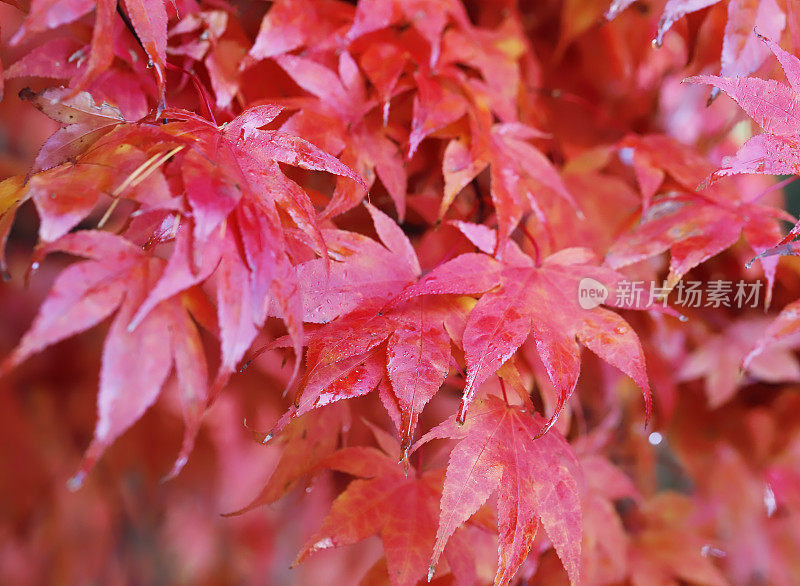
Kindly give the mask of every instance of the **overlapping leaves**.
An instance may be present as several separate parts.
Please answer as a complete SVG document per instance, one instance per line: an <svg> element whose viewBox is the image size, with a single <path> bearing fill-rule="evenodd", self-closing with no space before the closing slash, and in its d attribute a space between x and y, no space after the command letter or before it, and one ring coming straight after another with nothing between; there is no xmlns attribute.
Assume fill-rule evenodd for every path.
<svg viewBox="0 0 800 586"><path fill-rule="evenodd" d="M170 356L153 347L143 352L151 362L138 369L129 359L132 347L153 345L187 331L173 349L178 377L190 380L192 402L187 426L195 433L208 396L216 394L242 359L275 304L281 311L298 357L303 339L302 313L296 273L286 251L278 204L296 212L301 227L309 229L308 239L325 249L312 214L301 215L312 206L303 190L284 176L277 163L342 174L357 182L361 179L337 160L295 136L263 129L280 111L280 107L260 106L246 111L222 130L187 111L166 111L166 123L126 123L105 105L96 107L88 96L49 92L33 98L41 109L70 128L102 123L100 136L83 142L81 152L65 151L49 159L53 165L68 157L71 161L36 174L17 193L18 199L34 198L42 218L40 234L44 243L40 255L56 249L97 259L70 268L62 276L35 324L6 363L6 369L56 341L96 324L120 306L106 346L101 376L100 419L82 473L88 470L107 445L139 418L145 409L154 401L169 372ZM220 338L220 366L210 390L206 378L206 360L191 317L172 317L180 296L192 290L201 303L193 318L203 323L206 317L202 304L209 304L204 292L196 288L212 277L216 287L216 321L209 326ZM129 221L127 236L138 243L103 232L64 234L91 214L102 195L111 195L111 209L124 197L139 206L138 215ZM71 135L60 130L48 144L71 143ZM168 260L157 255L160 243L173 242ZM187 438L178 468L185 462L192 441ZM75 190L75 178L86 177L86 189ZM101 257L103 247L108 248L108 259Z"/></svg>

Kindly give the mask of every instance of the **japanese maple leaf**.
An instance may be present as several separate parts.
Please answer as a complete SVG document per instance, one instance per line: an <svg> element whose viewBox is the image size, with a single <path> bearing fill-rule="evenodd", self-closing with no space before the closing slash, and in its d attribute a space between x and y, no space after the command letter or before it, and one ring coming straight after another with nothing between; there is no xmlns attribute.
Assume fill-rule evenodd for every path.
<svg viewBox="0 0 800 586"><path fill-rule="evenodd" d="M475 97L478 101L487 103L488 107L504 123L518 122L519 116L517 103L519 90L522 80L520 59L523 55L526 41L514 16L509 13L497 28L491 29L473 27L469 29L451 27L445 31L442 41L442 55L439 70L458 82L467 94ZM463 72L465 67L480 74L481 76L467 75ZM444 65L457 65L452 68L445 68Z"/></svg>
<svg viewBox="0 0 800 586"><path fill-rule="evenodd" d="M400 223L405 219L408 175L399 146L390 136L386 128L380 125L373 115L350 128L351 139L350 143L342 155L342 160L358 171L362 176L367 178L367 183L371 187L377 178L383 184L393 201ZM361 200L362 194L353 190L353 183L340 180L333 196L324 213L324 217L332 217L348 209Z"/></svg>
<svg viewBox="0 0 800 586"><path fill-rule="evenodd" d="M312 208L305 192L285 177L278 167L278 161L316 170L331 170L359 178L337 160L295 136L275 131L259 130L280 112L280 107L260 106L246 110L222 130L189 112L167 110L170 121L163 124L113 122L114 128L79 159L86 165L62 166L32 176L27 187L42 214L42 238L57 239L89 213L103 190L117 196L130 187L144 210L166 208L181 212L192 219L170 224L175 245L169 261L154 258L158 269L149 270L147 285L126 296L116 320L127 322L112 329L106 348L113 348L120 327L129 336L150 338L153 323L171 323L160 315L179 301L176 296L213 276L216 286L218 331L221 341L221 362L214 386L214 393L223 385L249 347L268 314L271 303L280 309L299 356L302 342L302 311L295 272L284 250L281 220L275 207L277 200L287 205L303 226L303 212L313 220ZM161 360L140 372L153 378L141 383L146 390L128 419L113 425L101 416L93 447L88 454L84 471L112 440L134 422L155 398L170 368L170 355L154 349L146 354ZM66 295L81 298L88 283L66 278L58 283ZM87 114L57 100L46 104L62 116L96 116L91 108ZM32 351L26 341L8 365L14 365ZM186 199L186 208L170 200L172 188ZM95 324L117 306L113 304L92 319ZM105 391L101 377L101 406L114 391ZM324 242L310 225L311 239L316 235L324 250ZM82 192L74 189L77 181L87 188ZM141 249L121 239L136 252ZM80 330L70 330L60 336L64 337ZM175 163L161 168L172 157ZM82 233L68 240L82 239ZM206 366L197 359L198 368Z"/></svg>
<svg viewBox="0 0 800 586"><path fill-rule="evenodd" d="M621 140L619 155L623 162L632 166L642 194L643 208L641 220L633 229L621 235L608 251L606 260L613 268L620 268L670 249L671 256L666 285L669 290L691 269L736 243L742 234L755 255L764 252L780 237L780 220L794 220L785 211L757 203L759 195L744 200L729 184L716 183L694 192L714 171L713 165L691 147L681 144L673 138L660 135L631 136ZM760 261L768 282L765 304L769 305L778 260L765 258ZM670 194L659 195L655 200L656 194L665 191ZM673 193L676 182L680 192Z"/></svg>
<svg viewBox="0 0 800 586"><path fill-rule="evenodd" d="M348 26L352 21L352 8L337 2L305 0L280 0L274 2L262 21L254 43L248 54L247 60L242 63L242 67L247 67L253 62L284 54L307 45L318 46L330 40L341 26Z"/></svg>
<svg viewBox="0 0 800 586"><path fill-rule="evenodd" d="M749 77L724 77L703 75L687 78L688 82L714 85L724 91L739 104L750 117L763 128L764 132L749 139L738 151L735 156L723 159L723 166L715 172L715 177L742 173L773 174L797 174L800 169L800 148L797 143L800 132L800 119L796 116L800 102L800 59L782 49L774 42L765 37L760 38L777 57L789 82L789 86L776 81Z"/></svg>
<svg viewBox="0 0 800 586"><path fill-rule="evenodd" d="M580 583L581 516L582 472L570 446L556 431L542 436L546 424L543 418L517 406L511 406L495 396L488 396L477 404L463 424L453 416L423 436L415 445L415 449L433 439L452 438L461 440L450 454L442 497L439 525L429 571L430 577L446 544L455 530L466 521L497 491L499 537L496 585L508 584L529 553L540 520L574 585Z"/></svg>
<svg viewBox="0 0 800 586"><path fill-rule="evenodd" d="M472 130L472 139L469 145L460 138L454 139L448 144L443 157L443 171L445 182L445 192L440 209L440 216L444 215L457 194L483 170L490 166L491 180L491 195L498 219L499 245L501 252L506 241L518 224L524 213L539 208L534 195L543 187L550 190L574 205L574 201L555 167L550 160L527 140L547 136L528 126L518 123L495 124L490 128L483 128L485 121L476 121Z"/></svg>
<svg viewBox="0 0 800 586"><path fill-rule="evenodd" d="M245 201L236 210L235 228L223 238L210 234L233 210L240 196L235 183L245 183L225 163L232 165L230 154L225 160L226 150L220 153L221 165L213 165L202 154L202 145L196 142L186 130L186 124L174 123L156 126L144 124L120 124L98 144L79 157L76 165L58 167L33 176L27 187L42 217L40 233L43 240L51 240L60 236L88 215L103 192L116 197L124 195L137 200L146 209L161 208L181 210L180 200L171 199L170 186L160 168L167 160L180 153L180 166L171 166L169 171L179 170L193 222L174 223L172 238L178 237L175 249L160 278L132 316L130 327L134 330L157 304L205 280L218 265L218 304L223 360L221 375L233 369L249 345L247 320L263 320L258 293L269 288L271 277L281 268L273 269L266 264L271 257L263 254L267 240L276 251L275 260L279 261L280 242L276 232L277 220L269 221L268 209L255 212L253 202ZM250 278L249 273L238 270L242 264L234 237L243 234L243 248L250 256L258 249L258 258L265 270L253 284L254 297L248 295L249 287L242 293L243 281ZM248 221L259 225L258 233L247 231ZM195 239L190 242L188 231L193 229ZM237 290L236 298L231 296L230 290ZM255 337L255 324L250 329ZM76 184L85 188L76 191ZM173 188L181 184L172 181ZM245 317L242 307L249 312Z"/></svg>
<svg viewBox="0 0 800 586"><path fill-rule="evenodd" d="M30 3L29 11L23 24L13 37L11 43L18 44L27 36L42 32L74 21L91 12L95 4L92 0L78 0L67 5L51 0L35 0Z"/></svg>
<svg viewBox="0 0 800 586"><path fill-rule="evenodd" d="M184 465L193 446L208 394L206 359L197 328L177 296L158 304L133 331L128 327L132 317L164 270L165 261L146 253L125 239L105 232L86 231L72 233L41 249L41 254L57 251L83 256L89 259L71 265L60 274L29 331L2 364L2 371L6 372L33 354L59 341L92 327L116 312L104 345L98 399L98 418L93 440L85 455L79 471L71 481L71 487L76 488L109 446L136 421L154 403L174 364L183 401L186 430L181 451L169 476L177 474Z"/></svg>
<svg viewBox="0 0 800 586"><path fill-rule="evenodd" d="M238 21L223 10L211 10L186 15L169 30L168 37L180 39L180 45L168 47L167 52L171 55L183 55L203 64L208 74L211 87L216 97L216 105L219 110L230 110L230 104L240 91L241 79L239 64L249 45L249 40L242 30Z"/></svg>
<svg viewBox="0 0 800 586"><path fill-rule="evenodd" d="M703 554L709 544L698 532L690 529L697 524L689 518L692 510L691 505L687 498L675 493L664 492L649 501L644 508L645 528L633 537L629 551L629 567L631 583L635 586L652 586L675 583L678 579L697 586L724 586L728 584L721 572L715 567L710 557Z"/></svg>
<svg viewBox="0 0 800 586"><path fill-rule="evenodd" d="M389 399L397 408L396 418L393 408L389 411L399 430L404 450L409 448L419 414L442 385L449 371L451 359L450 341L453 334L449 322L465 311L458 300L442 296L422 296L387 308L385 303L366 304L309 335L307 358L308 372L303 379L302 388L297 403L297 414L327 403L372 391L388 373L388 384L381 399Z"/></svg>
<svg viewBox="0 0 800 586"><path fill-rule="evenodd" d="M350 123L358 122L366 112L377 105L376 101L368 98L363 78L353 57L346 51L341 51L338 60L338 70L334 71L323 65L310 59L291 55L277 56L275 60L300 87L318 98L324 108L330 109Z"/></svg>
<svg viewBox="0 0 800 586"><path fill-rule="evenodd" d="M177 156L181 179L194 222L194 253L202 258L204 265L216 269L218 318L222 345L222 363L215 387L221 386L248 349L269 312L271 298L286 322L299 356L302 337L302 319L297 277L285 251L282 224L276 207L284 208L301 229L305 229L321 254L326 254L325 245L316 222L314 209L305 191L283 174L277 163L345 175L359 183L361 178L335 158L296 136L280 131L260 130L280 113L281 107L266 105L249 108L221 129L203 119L185 111L167 110L163 114L175 122L160 126L171 133L193 137L187 148ZM179 257L163 278L171 280L150 294L158 298L173 295L207 277L208 273L194 271L184 258ZM143 308L137 315L137 319L147 311Z"/></svg>
<svg viewBox="0 0 800 586"><path fill-rule="evenodd" d="M323 234L333 261L328 265L324 259L314 259L301 264L297 267L303 298L303 320L312 323L326 323L357 308L366 301L381 299L385 301L399 294L405 286L417 279L421 272L420 265L412 245L400 227L384 213L367 203L377 233L383 245L370 238L357 233L341 230L324 230Z"/></svg>
<svg viewBox="0 0 800 586"><path fill-rule="evenodd" d="M469 109L469 97L459 88L452 75L455 68L440 67L442 37L446 26L451 23L456 28L471 34L473 30L463 6L458 1L432 2L428 0L415 0L411 2L397 2L393 0L372 0L358 6L353 24L345 38L355 46L363 35L392 26L410 26L417 31L429 46L421 49L415 38L405 34L405 43L387 43L372 51L368 49L362 57L362 66L375 85L384 104L383 121L386 127L391 95L395 90L408 56L417 62L417 69L408 81L415 89L412 115L408 137L408 158L411 159L424 139L458 121ZM357 97L356 88L351 84L350 93ZM384 57L380 62L373 61L378 56ZM392 185L386 185L391 194Z"/></svg>
<svg viewBox="0 0 800 586"><path fill-rule="evenodd" d="M391 196L397 210L400 221L404 219L407 174L399 147L389 136L386 124L379 124L376 115L366 115L379 104L367 91L364 79L354 58L346 51L341 51L338 58L338 68L336 72L315 61L306 58L289 55L275 57L276 61L299 86L316 97L312 109L315 115L326 114L349 123L349 131L346 137L348 143L341 159L366 179L368 188L379 178ZM350 181L340 181L332 198L323 215L329 218L344 212L358 204L364 196L364 191Z"/></svg>
<svg viewBox="0 0 800 586"><path fill-rule="evenodd" d="M768 326L758 338L755 344L750 351L744 358L743 366L749 369L752 365L756 365L764 360L771 362L770 354L765 354L765 350L777 348L779 358L784 355L782 348L786 346L795 346L800 339L800 299L787 305L776 318Z"/></svg>
<svg viewBox="0 0 800 586"><path fill-rule="evenodd" d="M754 253L764 252L780 237L780 219L787 219L789 215L779 209L748 202L732 204L721 201L714 201L688 194L685 196L667 197L659 200L645 212L639 224L619 237L606 254L606 263L615 268L620 268L669 250L671 255L666 285L667 289L672 289L689 270L734 245L742 235ZM769 305L777 263L775 259L763 258L761 262L768 282L765 304Z"/></svg>
<svg viewBox="0 0 800 586"><path fill-rule="evenodd" d="M642 196L642 206L645 213L650 206L653 198L657 193L669 189L664 180L669 178L678 184L685 191L692 192L714 171L714 167L709 160L692 147L682 143L670 136L655 134L646 135L628 135L617 144L619 157L623 163L632 167ZM723 191L719 196L725 198L733 197L733 193Z"/></svg>
<svg viewBox="0 0 800 586"><path fill-rule="evenodd" d="M85 64L79 65L79 72L72 80L71 87L77 90L83 89L111 66L114 59L115 21L117 2L112 0L77 0L66 4L52 0L34 0L24 23L11 40L13 46L35 34L73 22L95 9L94 29ZM154 67L160 96L164 93L166 58L167 26L168 17L164 0L124 0L122 6L149 61Z"/></svg>
<svg viewBox="0 0 800 586"><path fill-rule="evenodd" d="M91 95L83 91L73 96L71 90L55 88L36 93L26 88L20 92L20 98L29 101L40 110L63 126L46 141L39 152L29 174L34 174L54 167L74 158L85 151L98 139L107 133L117 125L125 122L123 115L117 108L104 103L99 106L95 104Z"/></svg>
<svg viewBox="0 0 800 586"><path fill-rule="evenodd" d="M776 0L729 0L727 4L727 18L724 32L721 59L721 76L745 76L757 70L766 59L768 52L756 42L752 33L755 28L770 37L779 37L786 24L786 17ZM657 46L661 46L664 36L674 23L687 15L717 4L721 0L668 0L662 14L654 41ZM613 0L605 16L610 20L633 3L633 0Z"/></svg>
<svg viewBox="0 0 800 586"><path fill-rule="evenodd" d="M148 58L150 65L154 67L161 96L164 92L166 62L167 24L168 19L165 0L124 0L123 5L138 38Z"/></svg>
<svg viewBox="0 0 800 586"><path fill-rule="evenodd" d="M764 62L768 56L768 50L758 40L753 31L756 30L761 34L771 38L778 38L786 26L786 17L776 0L731 0L728 4L728 16L725 29L721 57L721 76L743 77L757 70Z"/></svg>
<svg viewBox="0 0 800 586"><path fill-rule="evenodd" d="M460 28L465 29L471 28L468 15L462 3L455 0L436 1L432 0L412 0L408 1L388 0L368 0L358 4L353 24L345 37L351 42L368 33L398 24L406 24L414 27L429 45L429 62L421 65L435 68L441 54L442 35L447 25L451 23Z"/></svg>
<svg viewBox="0 0 800 586"><path fill-rule="evenodd" d="M375 534L380 535L386 558L390 583L394 586L414 586L426 575L430 553L436 534L436 515L440 492L441 475L437 472L420 473L413 469L407 471L398 463L399 451L396 442L390 454L370 447L350 447L342 449L321 462L320 466L357 476L337 498L318 532L304 546L294 563L299 565L308 555L321 550L353 544Z"/></svg>
<svg viewBox="0 0 800 586"><path fill-rule="evenodd" d="M762 339L770 321L759 318L757 319L743 319L736 321L719 334L708 336L695 351L687 357L678 374L679 380L688 380L703 376L705 380L705 391L711 408L716 408L730 399L745 381L742 362L753 348L753 341ZM790 349L772 343L769 354L754 354L746 366L749 373L757 379L769 382L795 381L800 380L800 366Z"/></svg>
<svg viewBox="0 0 800 586"><path fill-rule="evenodd" d="M552 425L575 388L580 370L580 349L578 341L634 379L643 391L649 414L651 398L641 345L632 328L618 315L599 306L584 310L579 303L578 293L579 281L588 278L604 283L613 302L619 275L610 269L598 266L596 256L586 249L572 248L559 251L538 264L518 248L514 242L508 242L501 262L484 254L467 253L437 267L403 293L403 298L429 294L483 294L469 315L463 337L467 366L467 378L458 418L462 422L478 387L513 355L532 332L539 355L558 394L556 409L547 427ZM491 246L493 238L482 244Z"/></svg>
<svg viewBox="0 0 800 586"><path fill-rule="evenodd" d="M31 176L23 188L22 199L32 199L40 216L40 238L48 242L59 238L87 217L104 196L130 198L151 208L176 209L160 167L167 159L188 145L187 138L168 134L169 128L159 128L152 125L126 122L117 108L104 104L97 106L90 94L83 92L73 95L69 89L51 89L35 94L26 89L20 95L30 101L40 110L64 126L48 139L38 154Z"/></svg>
<svg viewBox="0 0 800 586"><path fill-rule="evenodd" d="M397 224L373 206L366 204L384 247L370 239L342 231L325 231L329 250L338 256L343 251L350 254L332 262L326 278L321 258L299 265L298 270L303 287L307 321L316 321L335 316L327 312L354 308L307 335L307 372L303 378L295 406L290 411L291 418L331 402L368 393L376 387L388 373L388 383L381 397L397 405L397 423L404 451L409 448L419 414L441 386L448 373L451 359L450 342L457 329L451 322L463 318L464 306L450 296L421 296L393 303L403 289L417 279L421 271L412 245Z"/></svg>
<svg viewBox="0 0 800 586"><path fill-rule="evenodd" d="M468 112L468 102L466 97L443 78L423 73L418 73L413 77L417 90L414 100L409 143L408 157L411 158L425 138L457 121Z"/></svg>
<svg viewBox="0 0 800 586"><path fill-rule="evenodd" d="M76 60L70 60L71 56L82 49L83 45L79 40L72 38L56 38L41 44L36 50L21 57L5 70L4 75L6 79L34 76L61 79L69 79L79 74L81 70Z"/></svg>

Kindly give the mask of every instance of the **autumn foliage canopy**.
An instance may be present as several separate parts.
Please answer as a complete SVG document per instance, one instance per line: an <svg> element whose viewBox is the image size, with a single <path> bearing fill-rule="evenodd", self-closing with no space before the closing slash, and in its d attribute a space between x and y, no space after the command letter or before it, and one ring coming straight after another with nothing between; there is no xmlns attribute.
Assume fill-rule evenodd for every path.
<svg viewBox="0 0 800 586"><path fill-rule="evenodd" d="M11 584L434 584L711 585L800 585L800 283L800 229L783 192L800 170L800 8L793 0L275 0L14 0L0 7L0 180L2 361L0 365L0 582Z"/></svg>

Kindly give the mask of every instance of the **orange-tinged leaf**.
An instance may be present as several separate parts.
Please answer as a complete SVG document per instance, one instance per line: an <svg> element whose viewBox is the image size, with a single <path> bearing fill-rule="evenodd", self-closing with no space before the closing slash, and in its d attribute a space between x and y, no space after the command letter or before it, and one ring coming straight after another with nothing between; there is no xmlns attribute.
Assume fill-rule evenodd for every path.
<svg viewBox="0 0 800 586"><path fill-rule="evenodd" d="M553 431L540 437L545 421L541 418L516 406L509 406L497 397L491 396L477 404L463 425L458 424L455 417L451 417L424 436L415 444L414 449L435 438L456 438L461 440L450 454L441 505L441 513L429 576L454 531L477 511L493 492L497 489L500 540L498 548L499 560L495 585L509 584L530 550L540 520L574 585L580 583L581 501L583 482L580 467L570 447L560 435Z"/></svg>
<svg viewBox="0 0 800 586"><path fill-rule="evenodd" d="M20 91L20 98L29 101L38 109L54 120L64 125L84 124L95 128L124 122L124 117L118 108L104 103L98 106L90 94L86 92L80 92L73 95L69 90L62 88L52 88L36 93L26 88Z"/></svg>
<svg viewBox="0 0 800 586"><path fill-rule="evenodd" d="M6 179L0 182L0 277L4 280L8 280L9 276L6 257L6 245L18 207L25 197L24 182L24 176L18 175Z"/></svg>
<svg viewBox="0 0 800 586"><path fill-rule="evenodd" d="M386 558L390 583L394 586L414 586L425 576L429 554L436 532L436 508L439 494L436 488L436 475L421 474L411 471L406 475L401 464L376 449L346 448L324 461L322 466L360 475L365 472L374 477L352 481L334 503L320 530L310 539L298 556L295 564L302 562L309 554L322 550L352 544L375 534L380 534ZM351 459L357 461L355 469L348 464Z"/></svg>

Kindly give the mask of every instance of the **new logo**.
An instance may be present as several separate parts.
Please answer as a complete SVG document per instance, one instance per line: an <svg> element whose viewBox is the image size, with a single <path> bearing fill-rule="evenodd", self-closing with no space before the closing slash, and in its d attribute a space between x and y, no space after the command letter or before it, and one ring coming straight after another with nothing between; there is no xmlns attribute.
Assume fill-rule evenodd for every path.
<svg viewBox="0 0 800 586"><path fill-rule="evenodd" d="M607 287L595 279L586 277L579 282L578 289L578 302L581 308L588 310L598 306L605 302L609 294Z"/></svg>

